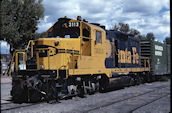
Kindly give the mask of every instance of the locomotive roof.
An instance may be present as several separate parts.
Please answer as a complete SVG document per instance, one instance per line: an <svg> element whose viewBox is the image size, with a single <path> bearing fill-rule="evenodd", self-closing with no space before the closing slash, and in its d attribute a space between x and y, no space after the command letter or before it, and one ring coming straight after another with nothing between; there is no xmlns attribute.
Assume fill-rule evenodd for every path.
<svg viewBox="0 0 172 113"><path fill-rule="evenodd" d="M71 20L75 21L82 22L89 26L91 28L101 31L106 31L104 29L99 26L93 24L80 20L73 19L64 17L65 18L59 18L57 22L54 23L56 24L52 24L54 25L50 27L47 31L48 32L53 30L53 27L57 27L55 26L60 22L64 22L73 21Z"/></svg>
<svg viewBox="0 0 172 113"><path fill-rule="evenodd" d="M83 22L92 28L102 31L106 31L104 29L99 26L89 23Z"/></svg>

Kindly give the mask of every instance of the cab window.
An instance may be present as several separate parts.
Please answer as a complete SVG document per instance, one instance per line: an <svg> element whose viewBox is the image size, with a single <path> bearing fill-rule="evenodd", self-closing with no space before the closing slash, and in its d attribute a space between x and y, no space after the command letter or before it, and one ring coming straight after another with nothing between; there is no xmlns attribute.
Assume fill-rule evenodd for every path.
<svg viewBox="0 0 172 113"><path fill-rule="evenodd" d="M78 38L80 35L80 23L78 22L72 22L66 21L68 22L59 21L53 26L53 30L50 32L48 32L48 37L64 38Z"/></svg>
<svg viewBox="0 0 172 113"><path fill-rule="evenodd" d="M89 28L83 28L83 41L89 41L90 33L90 32Z"/></svg>
<svg viewBox="0 0 172 113"><path fill-rule="evenodd" d="M102 36L100 35L102 35L100 31L96 31L96 44L101 44L102 42Z"/></svg>
<svg viewBox="0 0 172 113"><path fill-rule="evenodd" d="M89 29L84 28L83 31L83 36L85 37L89 37L90 33Z"/></svg>

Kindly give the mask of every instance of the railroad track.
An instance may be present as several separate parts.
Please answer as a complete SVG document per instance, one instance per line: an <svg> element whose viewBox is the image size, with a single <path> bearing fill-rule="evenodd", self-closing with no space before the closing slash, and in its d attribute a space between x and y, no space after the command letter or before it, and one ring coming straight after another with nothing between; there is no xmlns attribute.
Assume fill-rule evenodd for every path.
<svg viewBox="0 0 172 113"><path fill-rule="evenodd" d="M141 108L152 103L161 99L165 97L170 95L171 94L166 94L162 96L151 101L147 103L141 105L137 107L132 110L129 111L129 113L132 113L140 108Z"/></svg>
<svg viewBox="0 0 172 113"><path fill-rule="evenodd" d="M4 111L16 109L26 107L37 105L42 104L47 102L45 101L40 101L42 102L32 103L24 103L20 104L12 103L2 103L1 106L1 111ZM48 102L51 104L56 103L58 103L58 101L57 101L53 100Z"/></svg>
<svg viewBox="0 0 172 113"><path fill-rule="evenodd" d="M44 102L41 102L37 103L25 103L21 104L9 103L2 103L1 106L1 111L4 111L16 109L20 108L27 107L35 105L41 104Z"/></svg>
<svg viewBox="0 0 172 113"><path fill-rule="evenodd" d="M134 98L142 96L153 92L157 91L161 89L167 88L170 86L159 86L161 87L156 87L156 89L142 93L134 96L129 96L131 97L124 98L117 100L116 100L112 102L110 102L106 104L101 105L91 109L83 111L83 113L87 113L92 111L97 110L101 108L107 107L111 105L116 104L121 102L126 101L130 99L134 99ZM134 113L132 112L142 107L152 103L170 94L166 94L164 95L159 97L155 99L150 102L148 102L131 110L130 109L129 113Z"/></svg>
<svg viewBox="0 0 172 113"><path fill-rule="evenodd" d="M170 86L162 86L158 87L155 87L155 89L150 91L148 91L144 93L139 94L134 96L132 96L125 98L114 101L103 105L101 105L92 109L91 109L84 111L85 112L83 113L88 112L101 108L109 106L120 102L128 100L134 98L147 94L161 89L169 87ZM20 108L32 106L44 103L46 102L39 102L37 103L25 103L21 104L9 103L2 103L1 106L1 111L6 111L15 109L19 109ZM145 104L135 108L128 113L131 113L136 110L148 104L150 103L148 103L146 104ZM158 100L157 99L155 100L154 101ZM161 98L157 98L159 99Z"/></svg>

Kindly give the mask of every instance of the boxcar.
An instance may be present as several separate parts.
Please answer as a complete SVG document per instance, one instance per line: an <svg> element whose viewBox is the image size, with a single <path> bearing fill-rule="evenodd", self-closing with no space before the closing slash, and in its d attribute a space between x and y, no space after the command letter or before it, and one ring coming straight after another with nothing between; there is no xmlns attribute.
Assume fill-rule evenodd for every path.
<svg viewBox="0 0 172 113"><path fill-rule="evenodd" d="M141 49L141 56L149 57L150 59L151 70L152 74L157 75L161 75L168 74L170 71L169 65L170 66L169 62L170 58L169 55L170 57L169 51L170 53L169 45L167 45L164 43L159 42L157 41L146 39L142 39L140 43Z"/></svg>

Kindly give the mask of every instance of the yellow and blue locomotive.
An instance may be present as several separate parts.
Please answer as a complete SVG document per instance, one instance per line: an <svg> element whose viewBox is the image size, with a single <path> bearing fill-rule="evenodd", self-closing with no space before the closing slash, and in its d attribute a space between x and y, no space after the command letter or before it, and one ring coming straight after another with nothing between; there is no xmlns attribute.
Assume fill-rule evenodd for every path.
<svg viewBox="0 0 172 113"><path fill-rule="evenodd" d="M148 80L150 73L150 67L149 58L140 56L140 51L139 40L133 37L126 34L115 31L109 30L105 30L104 27L97 24L92 23L92 24L82 20L79 18L76 20L64 17L65 18L59 18L57 22L53 26L47 30L45 38L40 38L36 40L31 40L28 45L26 49L22 50L16 50L13 55L11 66L14 60L14 71L12 74L12 87L11 94L14 101L17 102L29 101L34 102L42 100L42 99L49 100L57 99L77 95L81 96L92 93L98 90L103 91L107 89L111 81L117 78L121 77L125 77L130 78L128 83L134 82L134 83L138 82L142 80Z"/></svg>

